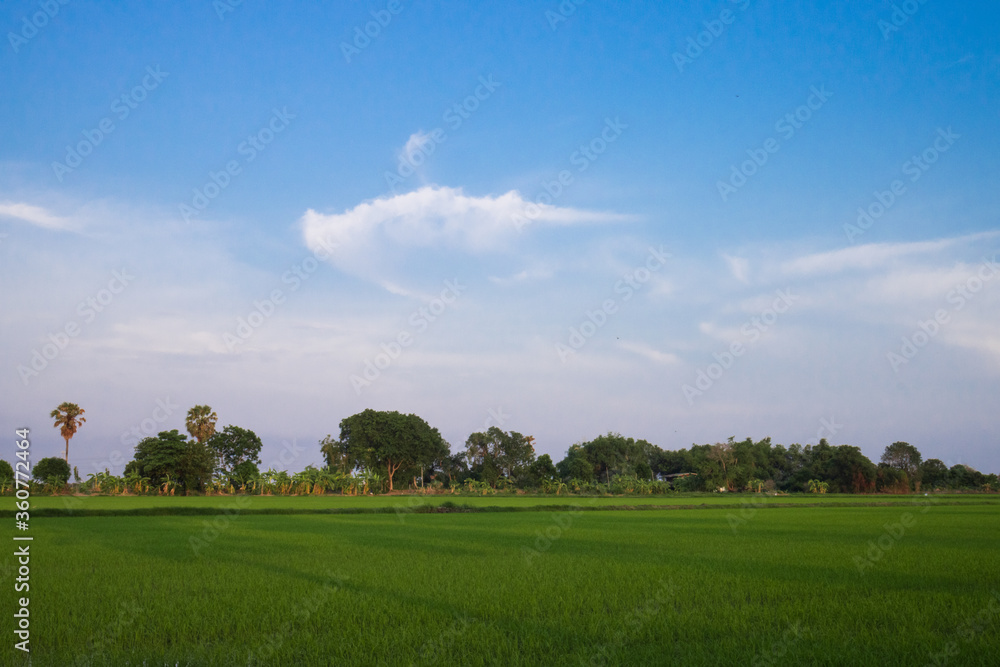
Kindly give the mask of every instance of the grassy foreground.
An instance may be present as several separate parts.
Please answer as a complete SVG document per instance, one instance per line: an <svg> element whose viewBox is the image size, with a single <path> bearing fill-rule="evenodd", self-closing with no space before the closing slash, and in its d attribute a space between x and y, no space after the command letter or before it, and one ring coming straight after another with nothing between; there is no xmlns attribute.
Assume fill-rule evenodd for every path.
<svg viewBox="0 0 1000 667"><path fill-rule="evenodd" d="M31 499L33 513L53 511L59 514L76 514L96 511L111 514L142 510L186 511L203 510L222 510L236 506L242 511L295 512L299 511L382 510L407 512L449 504L477 508L501 508L534 509L540 507L577 505L585 508L658 506L667 507L758 507L792 505L837 505L850 506L898 504L906 505L924 501L924 496L896 495L804 494L773 496L754 494L685 493L681 494L630 496L526 495L471 495L467 494L346 496L338 495L303 496L232 496L226 495L204 496L120 496L88 495L36 496ZM991 504L1000 506L1000 494L940 494L932 497L934 503ZM13 517L12 502L0 508L0 517Z"/></svg>
<svg viewBox="0 0 1000 667"><path fill-rule="evenodd" d="M995 504L913 505L885 507L809 507L626 511L332 515L98 516L42 517L32 520L31 601L33 665L393 665L768 664L993 665L1000 645L1000 509ZM0 653L1 664L20 664L9 640ZM11 557L3 561L5 589L12 591ZM5 617L11 619L13 593L4 596Z"/></svg>

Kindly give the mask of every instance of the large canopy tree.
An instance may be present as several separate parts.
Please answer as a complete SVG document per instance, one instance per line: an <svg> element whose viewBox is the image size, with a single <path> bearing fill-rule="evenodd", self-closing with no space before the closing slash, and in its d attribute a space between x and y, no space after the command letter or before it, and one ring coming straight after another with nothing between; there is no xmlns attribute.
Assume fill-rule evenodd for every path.
<svg viewBox="0 0 1000 667"><path fill-rule="evenodd" d="M352 469L386 469L390 492L394 489L394 477L398 470L423 466L432 467L434 463L448 454L448 446L436 428L430 427L423 419L413 414L405 415L395 411L377 411L369 409L340 421L340 447L326 447L333 456L327 455L328 463L334 463L337 455L342 455ZM329 436L324 442L330 445Z"/></svg>
<svg viewBox="0 0 1000 667"><path fill-rule="evenodd" d="M594 465L595 472L604 471L604 481L610 485L611 478L616 474L637 475L636 467L641 463L645 463L644 473L655 455L655 446L644 440L636 440L630 437L626 438L619 433L609 432L581 445L586 458Z"/></svg>
<svg viewBox="0 0 1000 667"><path fill-rule="evenodd" d="M471 433L466 442L466 455L471 468L478 470L483 480L495 487L498 479L502 477L514 481L526 472L534 460L533 438L514 432L505 432L493 425L485 432Z"/></svg>
<svg viewBox="0 0 1000 667"><path fill-rule="evenodd" d="M211 477L214 460L214 454L205 444L189 440L175 429L168 432L161 432L155 437L148 437L139 442L135 449L134 460L126 465L126 473L133 471L149 479L155 485L160 485L169 480L177 483L186 491L201 491Z"/></svg>
<svg viewBox="0 0 1000 667"><path fill-rule="evenodd" d="M60 428L60 432L66 443L64 460L68 463L68 455L69 441L76 433L79 428L87 420L82 416L86 411L74 403L64 402L50 413L50 417L55 419L54 427Z"/></svg>
<svg viewBox="0 0 1000 667"><path fill-rule="evenodd" d="M910 482L915 484L915 488L919 490L920 478L920 469L922 457L917 448L905 442L897 441L886 447L880 461L882 464L905 473Z"/></svg>
<svg viewBox="0 0 1000 667"><path fill-rule="evenodd" d="M845 492L862 493L874 489L877 473L876 467L857 446L842 445L833 448L833 454L826 465L824 479L833 485L833 492Z"/></svg>
<svg viewBox="0 0 1000 667"><path fill-rule="evenodd" d="M259 454L262 448L262 441L253 431L228 424L221 432L214 433L206 443L219 460L221 468L231 473L241 464L245 462L251 462L258 465L260 464Z"/></svg>
<svg viewBox="0 0 1000 667"><path fill-rule="evenodd" d="M588 483L594 479L595 467L593 463L588 458L581 443L576 443L570 446L565 457L556 466L559 475L563 480L568 481L572 479L577 479Z"/></svg>

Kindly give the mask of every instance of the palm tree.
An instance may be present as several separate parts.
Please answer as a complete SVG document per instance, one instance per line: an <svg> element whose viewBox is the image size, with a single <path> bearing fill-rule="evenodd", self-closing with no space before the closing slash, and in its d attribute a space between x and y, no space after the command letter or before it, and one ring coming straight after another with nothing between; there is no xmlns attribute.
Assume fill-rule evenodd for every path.
<svg viewBox="0 0 1000 667"><path fill-rule="evenodd" d="M76 433L79 428L86 420L82 415L86 412L75 403L64 402L51 412L50 417L55 419L54 427L61 429L61 434L64 438L66 443L65 452L65 459L68 464L68 455L69 441Z"/></svg>
<svg viewBox="0 0 1000 667"><path fill-rule="evenodd" d="M207 405L196 405L187 412L186 427L191 436L195 438L198 443L203 443L209 439L215 432L215 425L218 418L215 412Z"/></svg>

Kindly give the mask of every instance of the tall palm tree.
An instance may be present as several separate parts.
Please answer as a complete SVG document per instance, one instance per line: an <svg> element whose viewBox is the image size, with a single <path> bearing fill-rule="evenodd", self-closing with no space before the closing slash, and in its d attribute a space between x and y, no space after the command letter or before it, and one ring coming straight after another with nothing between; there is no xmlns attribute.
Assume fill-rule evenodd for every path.
<svg viewBox="0 0 1000 667"><path fill-rule="evenodd" d="M215 412L207 405L196 405L187 412L186 427L191 436L195 438L198 443L203 443L209 439L215 432L215 425L218 418Z"/></svg>
<svg viewBox="0 0 1000 667"><path fill-rule="evenodd" d="M82 416L86 411L74 403L64 402L50 413L50 417L55 419L54 427L61 429L60 432L66 443L65 452L65 459L68 464L68 455L69 441L76 433L79 427L87 420Z"/></svg>

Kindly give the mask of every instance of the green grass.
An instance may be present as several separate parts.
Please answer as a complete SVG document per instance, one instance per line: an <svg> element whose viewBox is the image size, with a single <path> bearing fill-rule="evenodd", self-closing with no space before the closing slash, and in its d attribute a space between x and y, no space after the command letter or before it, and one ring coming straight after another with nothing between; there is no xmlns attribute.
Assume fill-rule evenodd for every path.
<svg viewBox="0 0 1000 667"><path fill-rule="evenodd" d="M372 510L405 511L451 504L479 508L485 507L527 509L542 506L562 506L579 505L583 507L656 506L688 507L711 506L736 507L749 503L758 506L830 504L835 505L865 505L899 503L910 503L925 496L887 495L797 494L785 496L771 496L748 494L689 493L665 495L592 497L569 495L449 495L342 496L338 495L308 496L37 496L31 498L32 510L57 510L61 513L75 513L91 511L115 512L153 509L210 510L232 507L238 501L242 510L254 511L281 511ZM933 495L934 503L1000 504L1000 494ZM13 509L0 509L0 516L12 516Z"/></svg>
<svg viewBox="0 0 1000 667"><path fill-rule="evenodd" d="M507 513L180 516L35 518L32 523L31 604L33 665L440 664L468 665L927 664L941 651L958 650L947 665L994 665L1000 637L1000 596L991 608L991 592L1000 595L1000 522L996 505L933 505L926 512L908 504L897 507L792 507L758 511L726 509ZM854 560L908 511L916 522L862 574ZM218 502L215 498L151 499L85 498L112 511L124 501ZM295 506L328 505L332 498L264 498L262 504L293 500ZM2 649L1 664L18 664L9 640ZM524 498L487 497L475 502L524 502ZM11 620L14 595L7 593L4 616ZM368 503L398 502L398 498L365 498ZM13 590L7 569L4 589Z"/></svg>

